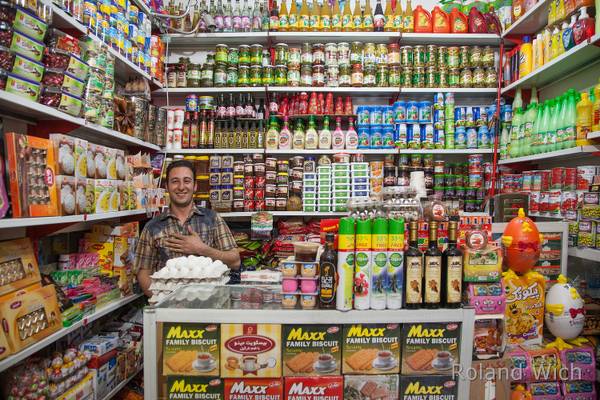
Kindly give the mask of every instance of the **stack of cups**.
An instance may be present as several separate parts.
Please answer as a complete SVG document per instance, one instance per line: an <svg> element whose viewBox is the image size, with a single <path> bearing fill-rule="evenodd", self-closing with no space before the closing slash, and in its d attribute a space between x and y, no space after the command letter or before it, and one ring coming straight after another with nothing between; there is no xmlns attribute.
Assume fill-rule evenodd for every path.
<svg viewBox="0 0 600 400"><path fill-rule="evenodd" d="M182 149L182 135L185 113L183 108L178 108L176 109L169 109L167 112L167 126L166 145L166 149Z"/></svg>

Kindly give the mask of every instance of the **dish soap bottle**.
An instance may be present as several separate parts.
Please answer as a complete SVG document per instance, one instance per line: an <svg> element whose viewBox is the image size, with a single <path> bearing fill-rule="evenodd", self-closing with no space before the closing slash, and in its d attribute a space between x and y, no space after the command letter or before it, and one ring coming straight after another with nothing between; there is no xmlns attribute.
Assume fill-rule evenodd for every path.
<svg viewBox="0 0 600 400"><path fill-rule="evenodd" d="M468 17L457 8L455 6L450 13L450 29L452 33L468 33Z"/></svg>
<svg viewBox="0 0 600 400"><path fill-rule="evenodd" d="M589 17L587 13L587 7L582 7L579 18L575 24L573 30L574 41L576 45L577 45L594 35L595 31L595 23L594 18Z"/></svg>
<svg viewBox="0 0 600 400"><path fill-rule="evenodd" d="M450 26L449 17L447 13L442 10L439 6L435 6L431 14L433 22L433 33L450 33Z"/></svg>
<svg viewBox="0 0 600 400"><path fill-rule="evenodd" d="M306 131L304 148L310 150L317 149L318 145L318 135L315 126L316 125L315 121L314 116L309 116L309 123L308 128Z"/></svg>
<svg viewBox="0 0 600 400"><path fill-rule="evenodd" d="M432 33L432 25L431 14L420 5L418 5L415 9L413 13L414 23L414 32L425 33Z"/></svg>

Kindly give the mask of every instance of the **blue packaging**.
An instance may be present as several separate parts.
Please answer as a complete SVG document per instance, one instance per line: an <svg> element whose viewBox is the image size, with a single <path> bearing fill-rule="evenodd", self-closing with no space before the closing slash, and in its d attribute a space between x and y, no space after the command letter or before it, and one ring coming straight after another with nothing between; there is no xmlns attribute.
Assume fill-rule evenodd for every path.
<svg viewBox="0 0 600 400"><path fill-rule="evenodd" d="M378 124L379 125L371 125L370 128L370 148L377 149L377 148L381 148L383 144L383 129L382 125Z"/></svg>
<svg viewBox="0 0 600 400"><path fill-rule="evenodd" d="M478 126L477 124L480 119L480 107L471 107L467 115L467 122L469 125L473 125Z"/></svg>
<svg viewBox="0 0 600 400"><path fill-rule="evenodd" d="M445 131L442 129L435 129L434 127L433 135L433 139L434 147L437 149L444 149L445 147Z"/></svg>
<svg viewBox="0 0 600 400"><path fill-rule="evenodd" d="M419 124L408 124L407 127L407 140L408 148L413 149L418 149L421 147L420 136L420 128Z"/></svg>
<svg viewBox="0 0 600 400"><path fill-rule="evenodd" d="M395 120L395 115L394 110L392 106L384 106L383 108L382 106L383 112L382 118L383 124L394 124Z"/></svg>
<svg viewBox="0 0 600 400"><path fill-rule="evenodd" d="M383 124L382 144L382 148L387 148L385 149L394 148L395 142L394 125L390 124L385 124L384 126Z"/></svg>
<svg viewBox="0 0 600 400"><path fill-rule="evenodd" d="M439 92L434 95L433 105L434 109L443 109L444 107L445 102L444 101L444 94L440 92Z"/></svg>
<svg viewBox="0 0 600 400"><path fill-rule="evenodd" d="M456 149L465 149L467 146L467 137L466 130L464 126L457 126L455 130L455 134L454 147Z"/></svg>
<svg viewBox="0 0 600 400"><path fill-rule="evenodd" d="M406 149L407 147L407 133L408 127L406 123L401 123L396 125L395 134L395 144L397 148L402 149Z"/></svg>
<svg viewBox="0 0 600 400"><path fill-rule="evenodd" d="M371 107L370 113L370 117L369 121L371 125L379 125L383 123L383 107L379 106L374 106L376 107Z"/></svg>
<svg viewBox="0 0 600 400"><path fill-rule="evenodd" d="M443 129L445 121L444 116L444 110L438 109L434 109L433 114L433 118L434 128L437 129Z"/></svg>
<svg viewBox="0 0 600 400"><path fill-rule="evenodd" d="M362 126L358 126L357 132L358 136L358 146L356 146L360 149L365 149L370 147L370 129L368 125L364 125Z"/></svg>
<svg viewBox="0 0 600 400"><path fill-rule="evenodd" d="M469 149L477 149L478 137L477 129L474 127L468 127L466 130L466 147Z"/></svg>
<svg viewBox="0 0 600 400"><path fill-rule="evenodd" d="M358 126L369 125L370 117L370 107L368 106L358 106L357 109L357 124Z"/></svg>
<svg viewBox="0 0 600 400"><path fill-rule="evenodd" d="M461 126L465 126L467 117L466 115L467 113L466 107L455 107L454 112L454 119L456 127Z"/></svg>
<svg viewBox="0 0 600 400"><path fill-rule="evenodd" d="M434 140L433 142L434 132L433 125L431 124L421 124L420 127L420 134L421 148L429 149L433 148Z"/></svg>
<svg viewBox="0 0 600 400"><path fill-rule="evenodd" d="M512 107L510 104L506 104L506 105L501 106L501 120L505 122L511 122L512 120Z"/></svg>
<svg viewBox="0 0 600 400"><path fill-rule="evenodd" d="M432 103L429 101L423 101L419 103L419 122L423 124L423 123L428 124L432 122Z"/></svg>
<svg viewBox="0 0 600 400"><path fill-rule="evenodd" d="M477 147L481 149L487 148L486 149L491 147L491 138L490 133L486 125L482 125L478 130L477 135Z"/></svg>
<svg viewBox="0 0 600 400"><path fill-rule="evenodd" d="M394 119L396 123L401 123L406 122L406 102L402 101L396 101L393 106L394 114Z"/></svg>
<svg viewBox="0 0 600 400"><path fill-rule="evenodd" d="M407 103L406 116L406 122L409 123L417 123L418 121L419 115L419 111L418 102L414 101L410 101Z"/></svg>

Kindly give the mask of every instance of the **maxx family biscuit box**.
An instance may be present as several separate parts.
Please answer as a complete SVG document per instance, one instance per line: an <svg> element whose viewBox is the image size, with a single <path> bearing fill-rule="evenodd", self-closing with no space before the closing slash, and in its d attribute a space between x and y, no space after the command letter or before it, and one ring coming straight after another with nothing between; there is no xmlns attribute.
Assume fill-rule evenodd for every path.
<svg viewBox="0 0 600 400"><path fill-rule="evenodd" d="M403 324L402 329L402 366L401 370L403 375L417 375L440 374L449 373L452 369L454 365L459 363L459 347L460 325L456 323L418 323L416 324Z"/></svg>
<svg viewBox="0 0 600 400"><path fill-rule="evenodd" d="M343 326L343 374L397 374L399 371L400 345L399 347L400 328L400 324L352 324Z"/></svg>
<svg viewBox="0 0 600 400"><path fill-rule="evenodd" d="M370 375L364 376L360 375L344 376L344 399L363 400L398 400L399 379L398 375Z"/></svg>
<svg viewBox="0 0 600 400"><path fill-rule="evenodd" d="M167 378L166 389L166 394L163 398L170 400L177 400L181 399L192 400L222 400L223 398L224 383L222 379L207 377L175 376L170 376Z"/></svg>
<svg viewBox="0 0 600 400"><path fill-rule="evenodd" d="M258 377L267 378L280 378L282 373L281 364L281 325L273 324L221 324L221 377L228 378L254 378Z"/></svg>
<svg viewBox="0 0 600 400"><path fill-rule="evenodd" d="M283 382L281 378L232 378L228 379L225 379L224 388L224 400L283 400Z"/></svg>
<svg viewBox="0 0 600 400"><path fill-rule="evenodd" d="M340 325L283 325L282 330L282 346L283 376L306 376L341 375L341 343L342 329Z"/></svg>
<svg viewBox="0 0 600 400"><path fill-rule="evenodd" d="M219 376L219 347L220 333L218 324L180 323L163 323L162 339L163 359L163 375L208 376Z"/></svg>
<svg viewBox="0 0 600 400"><path fill-rule="evenodd" d="M321 377L285 377L284 395L286 400L344 400L344 384L342 376L323 376Z"/></svg>
<svg viewBox="0 0 600 400"><path fill-rule="evenodd" d="M458 400L458 386L456 381L450 376L438 376L431 375L427 376L400 376L400 383L399 400L437 400L441 399L448 400Z"/></svg>

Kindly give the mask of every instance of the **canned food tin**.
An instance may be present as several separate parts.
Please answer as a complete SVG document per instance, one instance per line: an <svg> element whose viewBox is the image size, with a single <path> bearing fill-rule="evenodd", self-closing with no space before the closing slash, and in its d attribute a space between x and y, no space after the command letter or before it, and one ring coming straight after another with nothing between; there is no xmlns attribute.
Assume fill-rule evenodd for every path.
<svg viewBox="0 0 600 400"><path fill-rule="evenodd" d="M420 128L418 124L407 124L407 143L409 149L420 149ZM413 156L418 156L420 155L411 155L411 161ZM420 165L420 159L419 161L419 167Z"/></svg>
<svg viewBox="0 0 600 400"><path fill-rule="evenodd" d="M416 67L425 67L426 65L426 53L425 46L419 45L414 47L413 52L413 65Z"/></svg>
<svg viewBox="0 0 600 400"><path fill-rule="evenodd" d="M402 67L413 67L413 48L410 46L402 46L400 49L400 63Z"/></svg>
<svg viewBox="0 0 600 400"><path fill-rule="evenodd" d="M447 64L448 68L452 69L455 68L459 68L461 64L460 63L460 51L459 47L449 47L448 50Z"/></svg>
<svg viewBox="0 0 600 400"><path fill-rule="evenodd" d="M198 109L198 99L197 95L193 94L187 96L185 100L186 110L188 112L196 112Z"/></svg>

